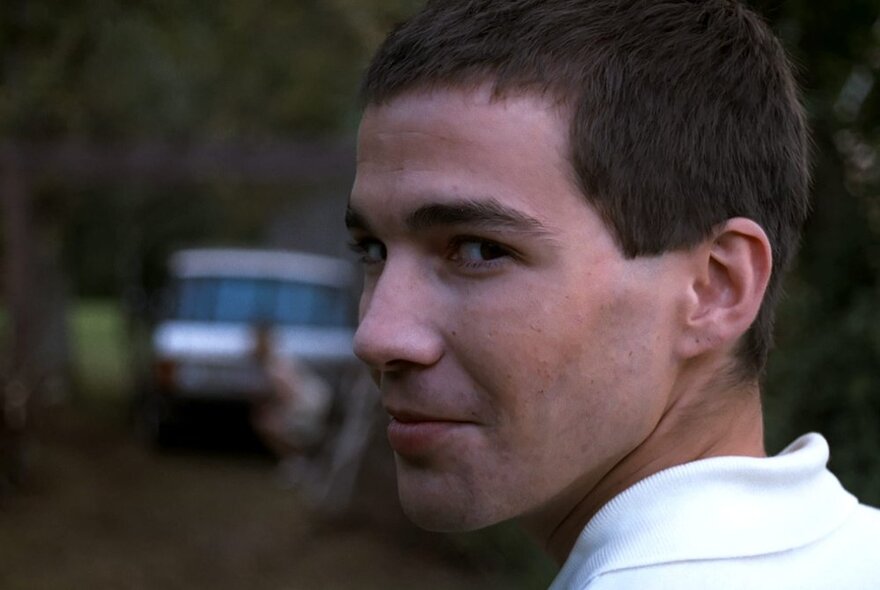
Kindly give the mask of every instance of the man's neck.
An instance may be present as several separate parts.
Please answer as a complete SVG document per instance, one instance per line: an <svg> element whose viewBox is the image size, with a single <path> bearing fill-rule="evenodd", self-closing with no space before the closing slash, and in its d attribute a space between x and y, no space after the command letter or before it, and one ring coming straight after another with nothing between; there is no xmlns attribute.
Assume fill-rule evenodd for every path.
<svg viewBox="0 0 880 590"><path fill-rule="evenodd" d="M637 447L615 464L584 493L582 487L570 491L568 497L558 498L553 507L539 514L521 519L521 524L543 545L545 550L560 564L564 562L581 532L591 518L612 498L639 481L664 469L706 458L721 456L765 456L760 396L757 384L752 383L717 391L707 383L701 383L703 394L698 396L680 396L674 399L650 435Z"/></svg>

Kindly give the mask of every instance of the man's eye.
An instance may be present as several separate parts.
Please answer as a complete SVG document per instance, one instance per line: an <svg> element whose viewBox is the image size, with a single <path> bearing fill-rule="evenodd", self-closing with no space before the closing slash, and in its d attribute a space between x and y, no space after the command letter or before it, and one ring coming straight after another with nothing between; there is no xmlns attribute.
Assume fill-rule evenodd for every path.
<svg viewBox="0 0 880 590"><path fill-rule="evenodd" d="M454 261L466 264L477 264L490 262L502 258L510 256L510 251L503 246L494 242L480 239L463 239L455 243L451 257Z"/></svg>
<svg viewBox="0 0 880 590"><path fill-rule="evenodd" d="M350 249L360 256L360 261L364 264L369 265L381 263L386 259L386 249L384 244L377 240L373 239L363 239L350 243Z"/></svg>

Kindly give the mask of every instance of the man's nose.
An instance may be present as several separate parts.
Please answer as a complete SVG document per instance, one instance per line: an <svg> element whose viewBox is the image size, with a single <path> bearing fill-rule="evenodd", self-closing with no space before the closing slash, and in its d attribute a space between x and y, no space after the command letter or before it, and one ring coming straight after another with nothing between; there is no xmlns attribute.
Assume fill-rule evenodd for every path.
<svg viewBox="0 0 880 590"><path fill-rule="evenodd" d="M430 366L437 362L443 354L443 340L433 322L438 307L432 296L430 283L426 278L402 265L393 267L386 262L386 267L372 286L365 289L361 303L361 317L354 339L354 353L373 369L382 372L398 370L414 366Z"/></svg>

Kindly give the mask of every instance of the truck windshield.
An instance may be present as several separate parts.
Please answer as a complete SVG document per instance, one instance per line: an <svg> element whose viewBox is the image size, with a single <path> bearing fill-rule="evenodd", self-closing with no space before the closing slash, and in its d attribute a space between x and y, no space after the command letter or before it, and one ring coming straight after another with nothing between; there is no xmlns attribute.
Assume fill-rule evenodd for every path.
<svg viewBox="0 0 880 590"><path fill-rule="evenodd" d="M173 318L196 321L262 323L333 327L341 327L349 324L348 296L344 290L327 286L291 281L229 277L179 278L174 289Z"/></svg>

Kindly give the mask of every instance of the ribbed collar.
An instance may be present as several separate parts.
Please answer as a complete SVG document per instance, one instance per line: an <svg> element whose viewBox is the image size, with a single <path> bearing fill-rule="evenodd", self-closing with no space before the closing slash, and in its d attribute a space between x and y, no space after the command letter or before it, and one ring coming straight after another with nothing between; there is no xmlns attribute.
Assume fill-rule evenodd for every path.
<svg viewBox="0 0 880 590"><path fill-rule="evenodd" d="M829 452L827 443L821 435L812 433L800 437L776 456L767 458L733 457L709 458L663 470L637 483L616 496L591 519L579 537L566 562L551 586L551 590L581 587L600 574L615 570L680 561L753 556L777 552L804 546L825 536L841 525L858 503L826 468Z"/></svg>

